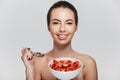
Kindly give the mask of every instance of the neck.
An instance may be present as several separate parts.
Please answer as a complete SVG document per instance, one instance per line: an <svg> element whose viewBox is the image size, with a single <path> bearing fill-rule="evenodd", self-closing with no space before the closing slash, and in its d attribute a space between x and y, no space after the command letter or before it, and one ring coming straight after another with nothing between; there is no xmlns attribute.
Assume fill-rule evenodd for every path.
<svg viewBox="0 0 120 80"><path fill-rule="evenodd" d="M73 53L73 50L71 46L71 42L65 45L54 44L54 49L53 47L52 53L54 57L68 57L72 54L70 53Z"/></svg>

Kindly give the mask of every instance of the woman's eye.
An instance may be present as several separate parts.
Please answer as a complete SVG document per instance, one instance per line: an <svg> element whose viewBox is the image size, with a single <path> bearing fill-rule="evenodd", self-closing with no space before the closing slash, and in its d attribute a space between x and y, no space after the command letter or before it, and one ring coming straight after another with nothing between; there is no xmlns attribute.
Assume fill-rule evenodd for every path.
<svg viewBox="0 0 120 80"><path fill-rule="evenodd" d="M59 24L58 22L53 22L54 25Z"/></svg>
<svg viewBox="0 0 120 80"><path fill-rule="evenodd" d="M66 23L69 25L70 25L74 24L71 22Z"/></svg>

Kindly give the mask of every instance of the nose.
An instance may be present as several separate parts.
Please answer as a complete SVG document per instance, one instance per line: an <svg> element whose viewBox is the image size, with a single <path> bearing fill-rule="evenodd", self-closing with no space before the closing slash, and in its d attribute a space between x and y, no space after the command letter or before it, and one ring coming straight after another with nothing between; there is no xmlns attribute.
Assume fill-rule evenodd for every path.
<svg viewBox="0 0 120 80"><path fill-rule="evenodd" d="M59 29L60 32L65 32L66 31L65 24L61 24L60 28Z"/></svg>

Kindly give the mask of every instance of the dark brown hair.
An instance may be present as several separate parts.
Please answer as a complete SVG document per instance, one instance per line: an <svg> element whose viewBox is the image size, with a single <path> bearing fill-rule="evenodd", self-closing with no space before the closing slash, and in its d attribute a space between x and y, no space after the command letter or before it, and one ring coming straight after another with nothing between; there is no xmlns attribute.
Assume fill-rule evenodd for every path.
<svg viewBox="0 0 120 80"><path fill-rule="evenodd" d="M77 11L73 5L66 1L59 1L55 3L50 7L50 8L47 14L47 24L49 27L50 21L51 13L53 9L58 8L60 7L67 8L73 11L75 20L75 24L77 25L78 23L78 16Z"/></svg>

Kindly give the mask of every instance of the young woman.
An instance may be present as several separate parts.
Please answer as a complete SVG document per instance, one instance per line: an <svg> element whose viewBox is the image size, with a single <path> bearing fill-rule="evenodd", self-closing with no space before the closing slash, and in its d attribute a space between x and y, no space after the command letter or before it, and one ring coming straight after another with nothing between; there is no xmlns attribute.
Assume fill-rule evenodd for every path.
<svg viewBox="0 0 120 80"><path fill-rule="evenodd" d="M97 80L97 71L96 64L95 60L91 57L87 55L83 54L81 54L77 52L72 49L71 42L75 32L77 31L78 23L78 17L77 12L73 5L66 1L58 1L49 9L47 17L48 29L53 39L53 49L45 54L45 55L41 57L37 57L33 55L31 51L29 49L25 48L22 50L22 57L21 57L25 65L26 69L26 80L56 80L56 79L51 73L48 68L48 62L52 59L62 57L67 57L80 59L83 62L84 66L83 71L82 69L82 74L77 76L76 78L72 79L73 80Z"/></svg>

